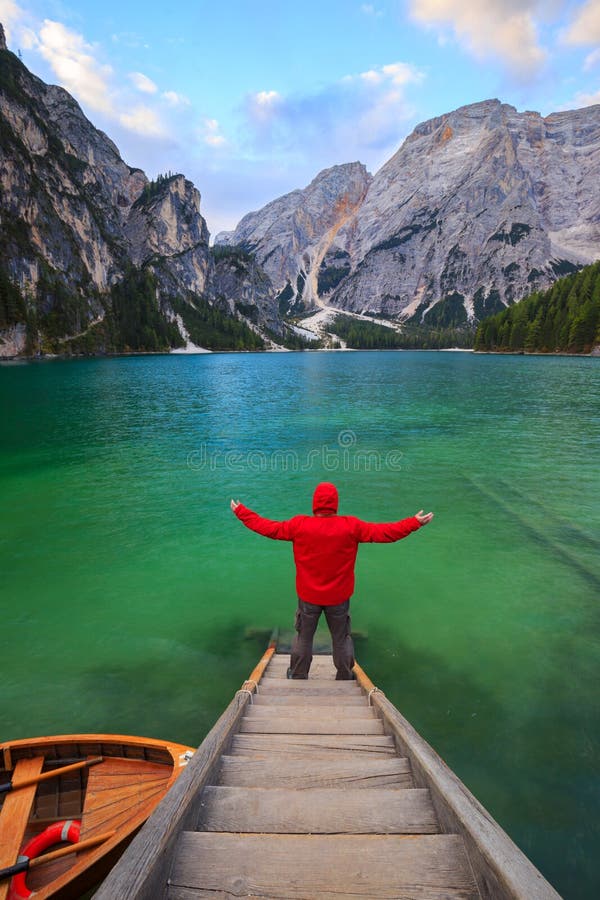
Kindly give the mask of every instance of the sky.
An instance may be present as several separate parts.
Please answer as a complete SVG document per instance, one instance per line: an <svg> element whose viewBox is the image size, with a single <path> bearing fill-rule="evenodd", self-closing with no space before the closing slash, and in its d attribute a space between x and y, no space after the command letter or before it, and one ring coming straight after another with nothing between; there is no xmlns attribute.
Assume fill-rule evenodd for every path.
<svg viewBox="0 0 600 900"><path fill-rule="evenodd" d="M373 173L392 156L418 123L468 104L492 98L543 114L600 103L600 0L337 0L306 0L289 4L282 0L180 0L175 4L129 0L0 0L0 20L6 28L8 45L40 79L64 86L78 101L89 119L113 139L128 164L142 168L150 178L169 171L184 173L202 193L202 211L212 235L235 226L243 215L294 189L306 186L323 168L359 160Z"/></svg>

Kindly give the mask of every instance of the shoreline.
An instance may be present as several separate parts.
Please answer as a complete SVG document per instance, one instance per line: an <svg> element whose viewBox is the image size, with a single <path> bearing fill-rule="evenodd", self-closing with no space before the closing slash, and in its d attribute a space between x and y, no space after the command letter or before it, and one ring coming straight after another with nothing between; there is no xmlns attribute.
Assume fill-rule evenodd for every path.
<svg viewBox="0 0 600 900"><path fill-rule="evenodd" d="M287 353L338 353L357 352L380 353L467 353L479 356L522 356L546 358L564 357L573 358L600 358L600 347L588 353L509 351L477 351L471 348L331 348L300 349L274 348L263 350L203 350L182 352L175 350L153 351L129 351L101 354L78 355L68 354L42 354L31 356L18 355L0 357L0 365L4 363L18 363L97 359L110 359L134 357L173 356L184 357L223 354L270 354L281 353L283 349Z"/></svg>

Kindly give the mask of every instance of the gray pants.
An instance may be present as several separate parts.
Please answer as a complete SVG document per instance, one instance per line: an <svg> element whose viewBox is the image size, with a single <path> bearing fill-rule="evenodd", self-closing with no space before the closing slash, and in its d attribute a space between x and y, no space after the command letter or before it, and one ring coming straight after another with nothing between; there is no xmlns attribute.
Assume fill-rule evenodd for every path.
<svg viewBox="0 0 600 900"><path fill-rule="evenodd" d="M296 634L292 644L290 666L290 677L296 679L307 679L312 659L313 639L321 613L324 612L331 635L333 648L333 660L337 670L336 680L349 680L353 678L352 668L354 664L354 649L351 634L351 619L349 613L349 600L333 606L322 606L299 600L295 623Z"/></svg>

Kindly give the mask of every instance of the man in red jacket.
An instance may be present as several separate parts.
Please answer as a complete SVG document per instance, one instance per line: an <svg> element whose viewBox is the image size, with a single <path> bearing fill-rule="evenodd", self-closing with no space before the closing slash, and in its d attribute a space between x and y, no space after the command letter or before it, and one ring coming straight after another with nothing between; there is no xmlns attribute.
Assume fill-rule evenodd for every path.
<svg viewBox="0 0 600 900"><path fill-rule="evenodd" d="M395 542L407 536L433 519L433 513L424 514L422 510L412 517L391 523L369 523L352 516L338 516L338 493L335 485L325 482L318 485L313 496L313 516L299 515L287 521L274 521L261 517L238 501L232 500L231 507L234 513L249 529L269 538L293 542L298 602L295 627L297 632L292 646L288 678L307 679L312 657L313 638L321 612L324 612L332 638L334 663L337 670L336 680L347 680L353 678L354 655L349 610L349 602L354 590L354 568L359 542Z"/></svg>

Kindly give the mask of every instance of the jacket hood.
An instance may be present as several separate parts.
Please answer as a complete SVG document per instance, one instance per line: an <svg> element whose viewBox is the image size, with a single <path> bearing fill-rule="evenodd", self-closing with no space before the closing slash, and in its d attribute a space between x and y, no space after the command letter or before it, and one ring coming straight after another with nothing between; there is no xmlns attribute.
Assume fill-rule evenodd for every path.
<svg viewBox="0 0 600 900"><path fill-rule="evenodd" d="M327 515L336 514L338 509L338 491L334 484L323 482L316 487L313 497L313 514Z"/></svg>

